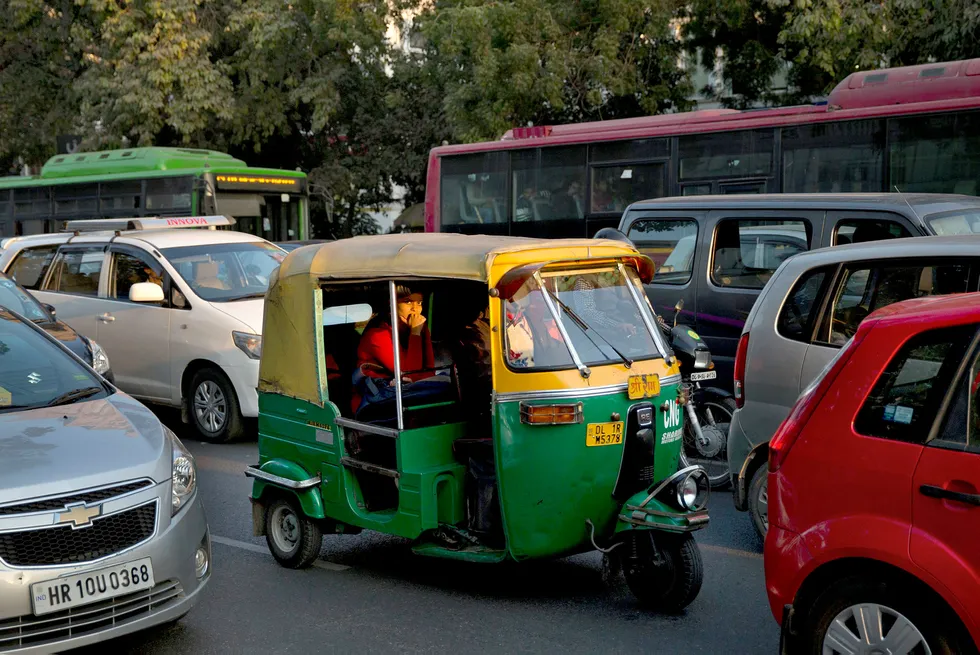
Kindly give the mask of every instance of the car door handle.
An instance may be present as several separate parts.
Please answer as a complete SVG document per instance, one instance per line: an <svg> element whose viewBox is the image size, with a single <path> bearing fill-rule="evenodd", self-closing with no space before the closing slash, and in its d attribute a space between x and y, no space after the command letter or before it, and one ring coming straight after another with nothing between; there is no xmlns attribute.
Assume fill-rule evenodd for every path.
<svg viewBox="0 0 980 655"><path fill-rule="evenodd" d="M115 317L107 313L106 313L102 315L97 318L102 322L107 323L115 321Z"/></svg>
<svg viewBox="0 0 980 655"><path fill-rule="evenodd" d="M980 507L980 494L974 494L954 491L931 485L920 485L920 492L929 497L940 499L952 500Z"/></svg>

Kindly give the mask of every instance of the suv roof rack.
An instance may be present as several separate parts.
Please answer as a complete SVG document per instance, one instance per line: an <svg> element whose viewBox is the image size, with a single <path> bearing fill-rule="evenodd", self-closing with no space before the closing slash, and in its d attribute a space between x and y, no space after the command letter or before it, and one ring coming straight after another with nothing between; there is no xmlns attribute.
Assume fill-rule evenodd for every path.
<svg viewBox="0 0 980 655"><path fill-rule="evenodd" d="M235 221L233 217L217 215L213 216L156 217L148 218L83 219L66 221L64 232L122 231L134 231L181 228L209 228L234 225Z"/></svg>

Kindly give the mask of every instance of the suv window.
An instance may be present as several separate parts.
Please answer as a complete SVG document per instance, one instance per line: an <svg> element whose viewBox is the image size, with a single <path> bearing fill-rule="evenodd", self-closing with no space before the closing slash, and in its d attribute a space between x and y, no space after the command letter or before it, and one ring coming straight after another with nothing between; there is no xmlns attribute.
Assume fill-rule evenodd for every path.
<svg viewBox="0 0 980 655"><path fill-rule="evenodd" d="M794 340L808 342L812 333L812 322L815 317L814 309L821 295L820 291L829 275L827 269L814 269L806 273L799 279L780 310L779 318L777 324L777 331L781 336Z"/></svg>
<svg viewBox="0 0 980 655"><path fill-rule="evenodd" d="M809 224L801 220L726 219L720 221L716 229L711 272L711 279L717 285L725 287L762 289L773 273L786 258L809 249Z"/></svg>
<svg viewBox="0 0 980 655"><path fill-rule="evenodd" d="M634 242L639 250L655 261L654 282L666 284L686 284L691 278L697 243L698 227L696 220L686 219L670 219L666 220L638 220L631 225L627 236Z"/></svg>
<svg viewBox="0 0 980 655"><path fill-rule="evenodd" d="M861 409L855 422L855 428L859 434L914 443L924 443L942 400L978 326L958 326L927 331L910 339L890 362Z"/></svg>
<svg viewBox="0 0 980 655"><path fill-rule="evenodd" d="M817 341L841 346L855 333L860 322L875 310L893 303L913 298L964 292L969 290L970 266L964 263L951 263L940 265L898 265L871 267L859 265L845 270L842 280L835 293L833 302L817 337Z"/></svg>
<svg viewBox="0 0 980 655"><path fill-rule="evenodd" d="M53 270L43 290L85 295L97 296L104 258L104 249L100 246L96 248L64 250L60 251L53 264Z"/></svg>
<svg viewBox="0 0 980 655"><path fill-rule="evenodd" d="M7 272L10 277L23 287L34 290L38 289L57 251L58 245L50 245L39 247L23 249L15 258Z"/></svg>
<svg viewBox="0 0 980 655"><path fill-rule="evenodd" d="M888 239L909 237L914 236L900 223L888 220L852 219L846 219L838 223L833 241L834 245L841 245Z"/></svg>
<svg viewBox="0 0 980 655"><path fill-rule="evenodd" d="M113 272L109 297L121 300L128 301L130 288L137 283L152 282L163 287L163 268L156 263L130 253L116 252L113 256Z"/></svg>

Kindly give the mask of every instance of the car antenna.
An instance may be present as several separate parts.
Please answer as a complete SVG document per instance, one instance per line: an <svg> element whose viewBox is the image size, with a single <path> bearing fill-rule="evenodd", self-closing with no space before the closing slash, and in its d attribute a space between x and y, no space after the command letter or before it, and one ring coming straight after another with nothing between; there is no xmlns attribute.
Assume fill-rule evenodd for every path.
<svg viewBox="0 0 980 655"><path fill-rule="evenodd" d="M922 219L911 204L903 193L902 193L896 184L894 187L896 191L905 202L921 225L924 226L925 224Z"/></svg>

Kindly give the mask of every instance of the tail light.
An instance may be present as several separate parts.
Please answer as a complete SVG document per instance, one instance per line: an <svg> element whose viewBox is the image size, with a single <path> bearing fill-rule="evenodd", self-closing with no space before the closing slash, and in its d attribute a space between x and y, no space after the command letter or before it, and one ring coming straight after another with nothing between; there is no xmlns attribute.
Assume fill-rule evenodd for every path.
<svg viewBox="0 0 980 655"><path fill-rule="evenodd" d="M741 335L737 348L734 369L734 394L737 408L741 408L744 404L745 392L744 385L746 358L749 339L749 333L747 332Z"/></svg>
<svg viewBox="0 0 980 655"><path fill-rule="evenodd" d="M867 330L859 330L838 352L835 356L799 396L790 413L777 430L769 445L769 472L777 471L784 462L790 450L830 387L849 359L851 353L864 337Z"/></svg>

